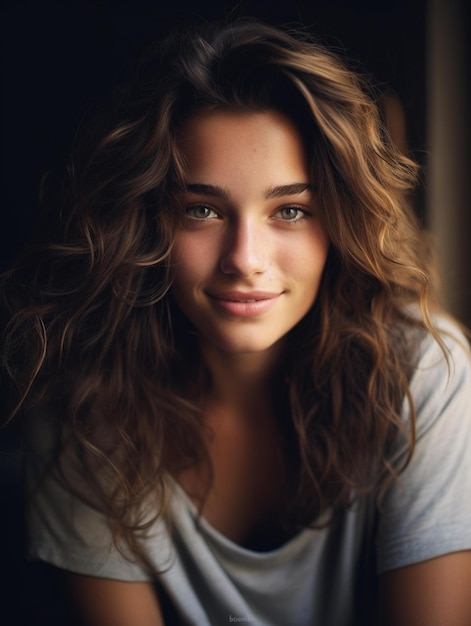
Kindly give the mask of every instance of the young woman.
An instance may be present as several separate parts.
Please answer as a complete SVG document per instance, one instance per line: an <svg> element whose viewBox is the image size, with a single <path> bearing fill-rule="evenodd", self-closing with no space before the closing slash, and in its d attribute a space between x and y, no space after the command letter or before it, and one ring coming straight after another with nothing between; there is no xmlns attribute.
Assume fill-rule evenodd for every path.
<svg viewBox="0 0 471 626"><path fill-rule="evenodd" d="M334 56L306 38L250 21L180 34L158 44L129 89L122 91L107 117L83 133L60 193L51 205L46 232L3 279L4 365L11 384L12 414L21 411L26 428L29 555L62 569L82 624L102 626L220 625L232 622L282 626L370 624L464 626L471 622L471 368L466 338L438 306L431 253L407 200L417 179L417 166L391 143L366 86Z"/></svg>

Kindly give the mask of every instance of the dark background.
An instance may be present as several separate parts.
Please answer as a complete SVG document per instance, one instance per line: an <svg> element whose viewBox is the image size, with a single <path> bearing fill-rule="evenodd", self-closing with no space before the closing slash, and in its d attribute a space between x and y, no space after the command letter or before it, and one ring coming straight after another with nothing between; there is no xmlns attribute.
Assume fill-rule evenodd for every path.
<svg viewBox="0 0 471 626"><path fill-rule="evenodd" d="M289 23L306 25L325 43L346 53L360 71L370 74L378 87L396 94L405 114L407 141L412 154L424 167L424 183L416 198L417 212L426 225L429 221L426 186L429 139L428 133L430 64L427 55L431 3L438 0L382 1L299 1L193 2L178 0L144 2L65 1L3 2L1 23L2 51L1 158L0 269L6 268L20 248L37 216L39 182L46 171L61 167L78 123L88 109L126 76L133 62L147 45L167 32L174 23L204 19L218 19L231 15L251 15L274 24ZM0 585L0 625L5 626L62 626L67 624L57 597L57 581L48 568L25 565L22 554L23 529L21 511L19 434L15 426L0 432L0 574L4 580Z"/></svg>
<svg viewBox="0 0 471 626"><path fill-rule="evenodd" d="M407 114L410 140L417 157L422 160L425 148L425 45L426 11L425 0L386 2L347 2L333 1L273 2L267 1L227 2L188 2L169 0L164 8L159 8L160 2L81 2L66 0L61 2L6 2L2 23L3 51L2 55L3 91L1 116L2 130L2 202L0 252L0 265L5 266L16 251L36 214L38 184L45 171L62 163L78 122L88 107L125 77L130 65L146 45L166 32L174 22L221 18L229 14L252 15L274 23L292 22L307 25L328 44L346 51L362 70L373 74L380 85L391 86L400 96Z"/></svg>

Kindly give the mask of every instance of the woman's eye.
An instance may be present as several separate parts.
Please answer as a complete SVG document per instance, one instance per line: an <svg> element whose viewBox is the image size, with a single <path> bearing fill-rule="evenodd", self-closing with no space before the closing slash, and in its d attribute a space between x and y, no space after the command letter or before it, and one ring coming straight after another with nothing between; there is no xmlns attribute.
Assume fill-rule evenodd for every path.
<svg viewBox="0 0 471 626"><path fill-rule="evenodd" d="M296 222L306 218L308 215L307 211L299 207L293 206L288 206L280 209L277 213L280 219L285 221Z"/></svg>
<svg viewBox="0 0 471 626"><path fill-rule="evenodd" d="M218 217L217 213L209 207L205 205L194 205L186 209L186 214L191 218L203 220L206 219L213 219Z"/></svg>

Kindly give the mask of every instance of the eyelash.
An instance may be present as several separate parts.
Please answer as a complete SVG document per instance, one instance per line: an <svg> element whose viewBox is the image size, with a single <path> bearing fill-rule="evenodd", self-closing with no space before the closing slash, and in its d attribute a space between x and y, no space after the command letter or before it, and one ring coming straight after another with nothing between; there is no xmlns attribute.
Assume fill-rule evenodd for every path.
<svg viewBox="0 0 471 626"><path fill-rule="evenodd" d="M199 209L205 209L209 212L215 213L214 214L214 215L218 215L216 211L210 207L204 204L197 204L199 205L194 205L187 208L186 211L186 215L187 215L191 218L202 221L209 218L209 216L208 215L204 216L198 216L192 215L192 211L193 212Z"/></svg>
<svg viewBox="0 0 471 626"><path fill-rule="evenodd" d="M214 217L219 215L214 209L204 204L192 205L186 209L186 214L191 218L196 220L203 221L210 219L214 219ZM289 206L282 207L276 211L275 215L279 214L284 211L291 210L296 211L298 215L292 219L285 219L281 218L281 221L288 223L298 223L308 218L311 214L305 209L295 205L287 205ZM198 216L194 215L194 212L200 209L215 214L211 216L207 214L204 216Z"/></svg>
<svg viewBox="0 0 471 626"><path fill-rule="evenodd" d="M278 209L277 214L281 213L282 211L291 210L295 210L298 214L298 216L292 219L287 219L281 220L290 223L297 223L302 221L308 218L310 214L307 210L299 206L293 205L289 205Z"/></svg>

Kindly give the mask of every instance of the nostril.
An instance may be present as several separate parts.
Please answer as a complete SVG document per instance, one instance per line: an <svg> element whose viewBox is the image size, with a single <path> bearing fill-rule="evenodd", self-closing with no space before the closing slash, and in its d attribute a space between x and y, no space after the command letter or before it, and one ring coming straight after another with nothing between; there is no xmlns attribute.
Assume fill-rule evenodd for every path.
<svg viewBox="0 0 471 626"><path fill-rule="evenodd" d="M261 246L257 248L252 247L249 249L242 247L233 247L224 254L221 258L220 267L223 272L229 274L236 274L242 276L248 276L265 271L268 265L268 263Z"/></svg>

